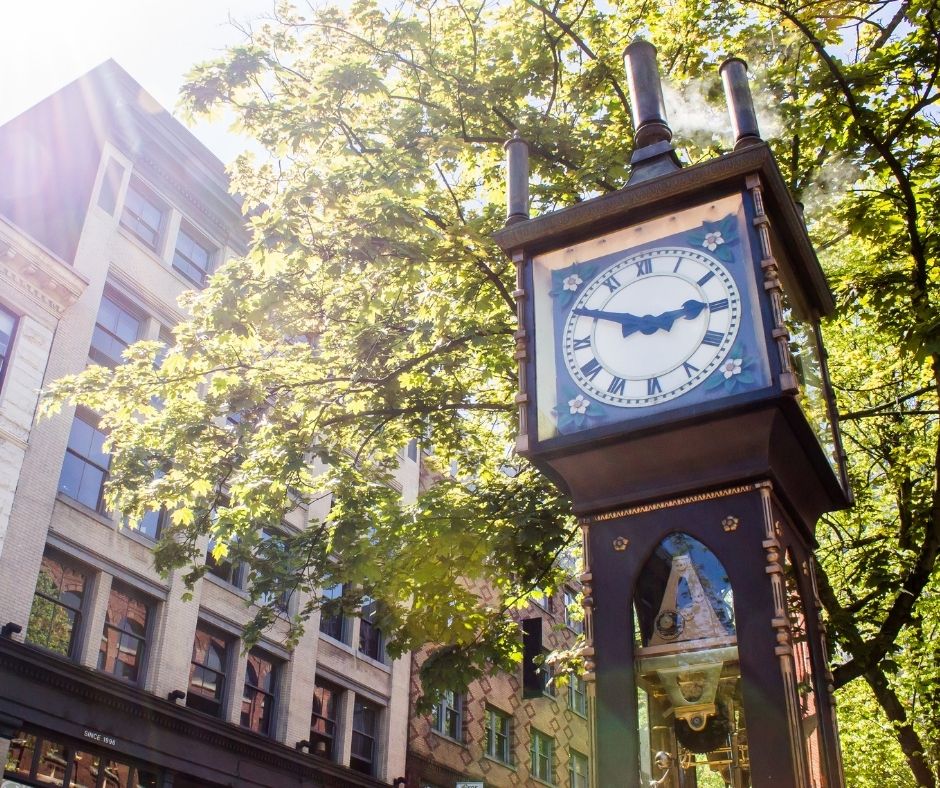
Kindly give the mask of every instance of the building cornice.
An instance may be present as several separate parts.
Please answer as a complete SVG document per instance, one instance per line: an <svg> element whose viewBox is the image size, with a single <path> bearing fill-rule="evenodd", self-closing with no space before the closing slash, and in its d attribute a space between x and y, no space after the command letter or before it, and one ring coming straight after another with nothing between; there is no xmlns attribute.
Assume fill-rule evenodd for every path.
<svg viewBox="0 0 940 788"><path fill-rule="evenodd" d="M4 218L0 217L0 286L10 287L25 296L39 308L57 319L61 317L65 310L76 302L90 281L54 253L40 244Z"/></svg>

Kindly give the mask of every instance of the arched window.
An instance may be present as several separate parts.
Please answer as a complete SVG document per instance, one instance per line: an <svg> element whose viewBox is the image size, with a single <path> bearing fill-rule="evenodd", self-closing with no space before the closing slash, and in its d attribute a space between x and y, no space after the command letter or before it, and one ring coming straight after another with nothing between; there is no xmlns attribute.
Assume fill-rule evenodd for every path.
<svg viewBox="0 0 940 788"><path fill-rule="evenodd" d="M726 569L708 547L686 533L672 533L659 544L644 565L634 595L637 697L640 722L641 784L674 788L687 785L748 787L750 783L737 646L733 588Z"/></svg>

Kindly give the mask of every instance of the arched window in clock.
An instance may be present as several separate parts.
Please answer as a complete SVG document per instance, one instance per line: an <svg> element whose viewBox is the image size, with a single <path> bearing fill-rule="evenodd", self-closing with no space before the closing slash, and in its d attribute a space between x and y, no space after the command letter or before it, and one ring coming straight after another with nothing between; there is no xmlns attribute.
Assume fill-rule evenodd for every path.
<svg viewBox="0 0 940 788"><path fill-rule="evenodd" d="M725 566L705 544L686 533L674 532L661 541L644 564L634 593L636 686L639 719L641 784L677 788L690 784L709 784L717 777L735 788L751 785L738 656L733 589ZM701 782L688 782L691 770Z"/></svg>

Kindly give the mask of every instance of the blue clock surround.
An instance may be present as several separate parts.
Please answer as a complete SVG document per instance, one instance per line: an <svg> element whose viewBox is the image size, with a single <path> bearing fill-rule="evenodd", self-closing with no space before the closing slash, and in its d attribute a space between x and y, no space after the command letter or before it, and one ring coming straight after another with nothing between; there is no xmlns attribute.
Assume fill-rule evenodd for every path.
<svg viewBox="0 0 940 788"><path fill-rule="evenodd" d="M763 316L763 304L751 302L757 275L751 240L740 233L738 215L731 213L716 221L704 222L699 227L656 239L641 245L594 258L552 271L552 327L556 374L555 387L556 404L552 412L557 430L557 439L584 433L607 433L614 425L631 426L658 422L665 418L675 418L677 411L686 411L689 416L710 410L713 404L727 407L729 399L750 399L772 389L772 370L766 353L768 335ZM625 258L647 250L661 247L681 247L697 252L704 252L722 263L734 279L742 298L741 323L734 343L725 358L704 382L682 395L660 403L638 408L618 407L600 402L581 389L571 378L563 359L563 331L568 312L583 289L611 266ZM762 288L757 288L757 300L762 301ZM745 214L749 207L745 199Z"/></svg>

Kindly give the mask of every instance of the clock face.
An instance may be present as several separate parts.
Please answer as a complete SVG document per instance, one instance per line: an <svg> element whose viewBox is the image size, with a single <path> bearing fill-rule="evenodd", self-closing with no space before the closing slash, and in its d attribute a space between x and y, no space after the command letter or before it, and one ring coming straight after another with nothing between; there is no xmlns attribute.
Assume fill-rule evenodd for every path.
<svg viewBox="0 0 940 788"><path fill-rule="evenodd" d="M572 380L583 392L599 402L619 408L647 407L679 397L704 382L727 356L737 336L741 318L741 298L734 279L724 265L706 252L678 246L653 247L620 259L580 286L567 314L562 334L563 359Z"/></svg>
<svg viewBox="0 0 940 788"><path fill-rule="evenodd" d="M528 391L535 391L530 414L538 441L614 426L632 420L645 421L687 408L700 412L730 397L753 394L772 385L762 304L767 300L760 285L760 265L751 245L752 223L740 192L534 255L529 265L535 357Z"/></svg>

